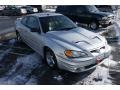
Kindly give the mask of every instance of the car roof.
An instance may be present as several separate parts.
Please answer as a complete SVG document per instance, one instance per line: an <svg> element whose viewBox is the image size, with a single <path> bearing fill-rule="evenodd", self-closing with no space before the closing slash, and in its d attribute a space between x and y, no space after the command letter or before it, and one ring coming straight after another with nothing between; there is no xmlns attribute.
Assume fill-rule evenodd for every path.
<svg viewBox="0 0 120 90"><path fill-rule="evenodd" d="M34 16L39 17L43 17L54 16L61 15L63 14L55 13L47 12L45 13L38 13L27 15L30 16Z"/></svg>

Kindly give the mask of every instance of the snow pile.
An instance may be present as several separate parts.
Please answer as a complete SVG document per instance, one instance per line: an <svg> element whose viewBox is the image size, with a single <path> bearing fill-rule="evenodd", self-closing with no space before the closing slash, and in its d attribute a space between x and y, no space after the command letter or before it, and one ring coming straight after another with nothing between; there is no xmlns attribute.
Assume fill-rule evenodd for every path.
<svg viewBox="0 0 120 90"><path fill-rule="evenodd" d="M111 82L112 77L111 77L109 72L112 66L113 67L114 67L118 65L118 62L117 62L113 60L112 61L113 57L111 56L107 59L105 59L103 63L97 67L95 71L90 75L86 78L76 84L81 84L82 83L84 85L108 85L112 84L112 80Z"/></svg>
<svg viewBox="0 0 120 90"><path fill-rule="evenodd" d="M94 72L89 76L80 82L79 82L76 84L82 83L84 85L108 85L112 84L112 81L109 79L111 78L109 74L109 70L108 69L104 67L98 66Z"/></svg>
<svg viewBox="0 0 120 90"><path fill-rule="evenodd" d="M118 32L117 32L119 35L118 43L120 46L120 30L119 32L120 29L120 21L116 21L116 25L118 26L117 30Z"/></svg>
<svg viewBox="0 0 120 90"><path fill-rule="evenodd" d="M111 45L111 50L115 52L116 51L116 47L112 46Z"/></svg>
<svg viewBox="0 0 120 90"><path fill-rule="evenodd" d="M117 65L119 63L113 60L113 56L111 55L110 57L104 60L103 65L107 66L109 69L109 67L113 67Z"/></svg>

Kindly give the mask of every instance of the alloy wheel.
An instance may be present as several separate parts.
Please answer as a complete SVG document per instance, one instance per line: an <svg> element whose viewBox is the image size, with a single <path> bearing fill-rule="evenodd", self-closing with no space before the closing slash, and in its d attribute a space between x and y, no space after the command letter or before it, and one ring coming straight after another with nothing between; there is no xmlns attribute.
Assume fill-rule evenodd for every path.
<svg viewBox="0 0 120 90"><path fill-rule="evenodd" d="M54 68L56 65L54 53L52 51L48 50L46 53L46 61L49 67Z"/></svg>

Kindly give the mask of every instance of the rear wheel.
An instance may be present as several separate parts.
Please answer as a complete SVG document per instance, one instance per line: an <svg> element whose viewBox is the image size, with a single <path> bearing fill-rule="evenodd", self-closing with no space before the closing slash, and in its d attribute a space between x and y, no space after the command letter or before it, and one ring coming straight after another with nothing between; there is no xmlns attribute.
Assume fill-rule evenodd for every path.
<svg viewBox="0 0 120 90"><path fill-rule="evenodd" d="M54 53L51 49L47 48L45 51L45 60L48 66L52 68L57 69L57 61Z"/></svg>

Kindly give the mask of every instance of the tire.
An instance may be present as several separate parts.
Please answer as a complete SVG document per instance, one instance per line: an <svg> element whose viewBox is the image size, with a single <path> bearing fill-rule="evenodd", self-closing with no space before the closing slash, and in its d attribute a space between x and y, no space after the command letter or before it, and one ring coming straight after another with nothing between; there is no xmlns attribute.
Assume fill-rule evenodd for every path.
<svg viewBox="0 0 120 90"><path fill-rule="evenodd" d="M107 28L109 26L107 25L102 25L103 28Z"/></svg>
<svg viewBox="0 0 120 90"><path fill-rule="evenodd" d="M57 62L54 52L50 49L48 47L45 51L44 55L45 57L45 61L47 65L51 68L56 69L58 68L57 63Z"/></svg>
<svg viewBox="0 0 120 90"><path fill-rule="evenodd" d="M91 22L89 25L90 29L95 30L97 30L99 26L99 24L98 23L94 21L95 22Z"/></svg>
<svg viewBox="0 0 120 90"><path fill-rule="evenodd" d="M17 42L21 43L22 41L21 37L18 31L16 31L16 38Z"/></svg>

